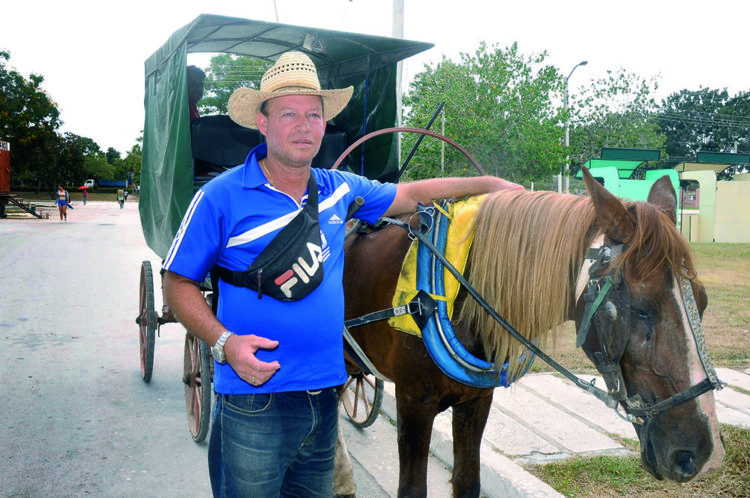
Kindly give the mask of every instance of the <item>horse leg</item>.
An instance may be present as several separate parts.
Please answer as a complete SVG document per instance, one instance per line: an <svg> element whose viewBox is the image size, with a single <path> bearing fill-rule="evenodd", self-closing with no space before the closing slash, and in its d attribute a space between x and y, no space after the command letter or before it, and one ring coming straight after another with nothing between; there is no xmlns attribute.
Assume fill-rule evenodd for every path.
<svg viewBox="0 0 750 498"><path fill-rule="evenodd" d="M492 390L489 395L475 398L464 403L452 406L452 416L454 459L454 464L452 476L454 498L478 497L480 493L480 448L482 437L487 421L492 401Z"/></svg>
<svg viewBox="0 0 750 498"><path fill-rule="evenodd" d="M354 498L356 490L356 485L353 478L353 466L346 444L341 425L341 421L339 421L338 436L335 452L334 485L334 496L337 498Z"/></svg>
<svg viewBox="0 0 750 498"><path fill-rule="evenodd" d="M398 413L397 420L399 463L399 480L398 497L427 497L427 467L430 441L433 422L437 412L437 407L432 403L427 402L414 407L408 407L397 394Z"/></svg>

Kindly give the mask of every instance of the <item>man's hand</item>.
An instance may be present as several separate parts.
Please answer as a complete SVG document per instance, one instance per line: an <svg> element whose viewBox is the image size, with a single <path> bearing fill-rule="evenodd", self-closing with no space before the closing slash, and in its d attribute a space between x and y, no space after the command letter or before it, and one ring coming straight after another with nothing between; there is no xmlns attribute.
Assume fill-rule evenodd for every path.
<svg viewBox="0 0 750 498"><path fill-rule="evenodd" d="M276 361L272 362L264 362L256 358L255 354L259 349L268 350L275 349L278 345L278 341L272 340L254 335L235 335L229 337L224 346L224 351L228 362L238 375L241 378L252 385L257 386L261 385L268 381L275 373L280 368L280 364Z"/></svg>

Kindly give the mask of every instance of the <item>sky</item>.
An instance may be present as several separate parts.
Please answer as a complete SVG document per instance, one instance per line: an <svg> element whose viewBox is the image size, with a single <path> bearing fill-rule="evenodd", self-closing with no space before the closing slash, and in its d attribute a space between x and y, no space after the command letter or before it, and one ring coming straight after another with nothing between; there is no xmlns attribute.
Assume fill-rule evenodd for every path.
<svg viewBox="0 0 750 498"><path fill-rule="evenodd" d="M745 0L631 0L626 2L606 0L463 0L459 3L442 0L404 0L404 38L434 43L435 47L404 62L405 80L445 56L456 60L461 52L473 54L481 41L506 47L517 41L520 51L526 55L547 51L547 61L566 75L579 62L585 60L589 63L576 69L570 80L570 91L621 67L644 78L658 77L658 99L682 89L726 89L732 94L750 90L750 65L747 60L749 3ZM180 0L134 0L60 1L38 0L33 2L7 1L0 9L0 49L11 52L9 66L27 77L31 72L45 76L42 87L59 107L64 124L60 130L94 139L104 151L112 147L124 154L133 147L144 125L144 61L176 31L202 13L224 15L311 27L389 36L393 34L393 0ZM207 66L208 59L198 57L187 62Z"/></svg>

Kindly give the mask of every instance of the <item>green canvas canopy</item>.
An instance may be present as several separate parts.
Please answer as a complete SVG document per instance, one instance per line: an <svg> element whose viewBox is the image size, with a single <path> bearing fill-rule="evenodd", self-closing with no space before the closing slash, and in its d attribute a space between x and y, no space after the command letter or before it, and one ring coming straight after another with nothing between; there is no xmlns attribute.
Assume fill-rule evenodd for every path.
<svg viewBox="0 0 750 498"><path fill-rule="evenodd" d="M372 131L394 126L397 121L396 84L397 62L430 48L432 44L399 39L211 15L202 15L174 33L145 63L145 121L139 208L143 233L150 248L161 257L165 257L194 193L186 71L188 53L227 53L275 61L283 52L296 49L307 54L317 66L322 88L354 87L354 94L347 108L331 122L345 130L349 143ZM383 177L398 168L396 136L384 135L369 141L349 157L349 169L370 178Z"/></svg>

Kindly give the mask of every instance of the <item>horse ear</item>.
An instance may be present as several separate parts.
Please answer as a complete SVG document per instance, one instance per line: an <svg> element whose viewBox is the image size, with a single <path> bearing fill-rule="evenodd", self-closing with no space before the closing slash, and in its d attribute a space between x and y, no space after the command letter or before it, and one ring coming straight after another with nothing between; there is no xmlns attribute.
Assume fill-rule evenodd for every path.
<svg viewBox="0 0 750 498"><path fill-rule="evenodd" d="M658 179L652 186L647 199L648 202L655 205L662 211L667 214L673 223L676 223L677 200L675 191L671 181L667 175L665 175Z"/></svg>
<svg viewBox="0 0 750 498"><path fill-rule="evenodd" d="M617 243L628 243L632 237L635 231L635 219L627 210L621 201L607 190L598 182L594 178L585 166L582 166L582 173L585 185L591 197L595 210L598 221L603 230L610 240Z"/></svg>

